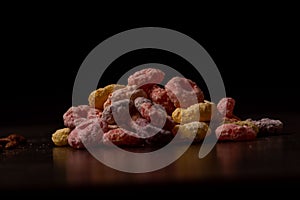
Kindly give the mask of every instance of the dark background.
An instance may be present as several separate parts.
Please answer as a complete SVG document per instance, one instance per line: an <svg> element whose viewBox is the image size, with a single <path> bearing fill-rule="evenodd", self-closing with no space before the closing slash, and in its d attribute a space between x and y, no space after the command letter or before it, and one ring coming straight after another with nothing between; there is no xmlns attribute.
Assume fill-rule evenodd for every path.
<svg viewBox="0 0 300 200"><path fill-rule="evenodd" d="M180 193L185 186L184 194L203 187L213 189L224 189L224 183L232 183L225 188L226 192L244 189L247 195L259 196L263 190L268 196L280 193L285 195L297 190L290 190L289 185L299 185L299 139L298 135L299 108L298 104L300 99L298 71L299 35L298 27L299 21L297 6L273 5L232 5L232 10L221 6L224 12L220 13L215 6L210 9L204 6L195 5L195 10L182 7L177 12L172 5L158 13L159 3L149 12L145 12L145 8L149 6L150 2L142 2L142 8L128 9L119 5L112 7L94 6L95 10L82 7L75 11L70 4L66 7L45 5L20 5L15 3L9 8L3 5L0 14L1 38L0 97L0 135L6 135L8 130L33 136L33 146L23 150L1 152L2 187L19 186L25 185L31 189L48 187L47 194L53 193L51 188L71 187L72 194L78 195L79 188L70 186L66 180L68 173L76 184L90 188L90 183L99 195L98 184L111 180L112 186L106 193L116 194L115 186L124 191L131 187L135 192L143 188L142 180L150 181L150 190L147 194L158 194L153 189ZM252 143L231 143L219 145L208 160L193 159L195 154L188 154L178 163L157 173L138 176L124 175L96 163L82 151L74 151L68 148L53 148L49 145L50 134L62 124L62 114L72 105L72 90L77 71L90 51L103 41L113 35L126 30L146 26L157 26L177 30L193 38L203 46L215 62L223 78L227 95L236 99L235 115L247 118L252 116L278 118L284 122L289 131L298 134L286 134L281 137L260 138ZM117 60L109 67L117 73L98 83L101 85L118 78L117 72L123 68L150 62L161 62L173 67L181 67L185 69L182 73L189 77L194 77L190 65L180 58L170 54L151 50L131 53ZM201 176L195 182L187 183L189 177L181 177L173 183L173 173L182 175L186 169L193 178L195 174L205 175L203 180ZM92 177L86 166L92 167L99 179ZM223 177L227 169L232 173L232 180ZM203 163L207 163L207 171L197 171ZM261 191L248 189L258 184L262 187ZM117 183L125 183L127 187L123 188ZM55 155L61 155L58 164ZM126 12L120 13L116 6ZM21 188L9 188L13 191ZM19 191L13 194L24 194Z"/></svg>
<svg viewBox="0 0 300 200"><path fill-rule="evenodd" d="M102 17L90 19L76 18L66 15L59 15L41 12L30 14L21 14L13 18L6 17L2 22L1 52L1 76L0 80L1 94L1 125L9 125L51 123L62 123L62 114L72 105L72 88L78 69L91 50L104 40L117 33L134 28L148 26L155 26L173 29L183 33L194 39L202 45L210 55L216 64L223 78L227 95L236 99L236 107L235 111L238 116L249 117L253 113L261 113L262 115L280 117L281 113L297 112L299 99L299 85L296 60L298 52L295 38L297 25L294 20L293 16L285 16L269 14L262 14L255 17L240 16L236 18L211 21L194 18L162 20L158 19L118 21L107 22ZM185 66L181 72L193 80L193 73L188 69L192 67L184 59L166 52L151 50L130 53L123 56L110 65L110 69L120 69L125 66L129 68L146 62L158 62L176 67ZM117 73L110 75L109 79L99 83L100 86L119 78Z"/></svg>

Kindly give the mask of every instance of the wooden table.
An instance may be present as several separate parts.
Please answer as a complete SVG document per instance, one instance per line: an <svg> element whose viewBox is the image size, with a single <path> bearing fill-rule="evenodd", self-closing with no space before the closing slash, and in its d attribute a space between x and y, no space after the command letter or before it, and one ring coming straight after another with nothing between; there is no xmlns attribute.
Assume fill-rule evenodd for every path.
<svg viewBox="0 0 300 200"><path fill-rule="evenodd" d="M285 123L285 129L283 135L256 138L254 141L218 143L206 157L199 159L198 155L200 144L192 145L177 161L162 169L150 173L134 174L121 172L108 167L97 160L86 150L76 150L69 147L54 147L51 141L51 134L58 128L57 124L48 124L8 127L3 127L1 132L9 132L14 131L27 136L28 142L24 147L11 150L6 150L0 153L0 190L37 191L51 191L55 190L66 191L92 191L103 193L114 193L114 191L150 191L191 192L195 190L200 192L209 189L226 188L233 190L237 188L247 191L251 188L280 188L279 192L286 188L299 188L300 178L300 132L298 127L299 115L287 113L281 116Z"/></svg>

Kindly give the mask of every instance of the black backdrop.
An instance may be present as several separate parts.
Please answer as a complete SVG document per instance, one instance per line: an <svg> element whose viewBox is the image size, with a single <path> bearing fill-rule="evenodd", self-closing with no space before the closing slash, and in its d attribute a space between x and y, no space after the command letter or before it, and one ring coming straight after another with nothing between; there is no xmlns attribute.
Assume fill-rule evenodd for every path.
<svg viewBox="0 0 300 200"><path fill-rule="evenodd" d="M120 32L137 27L154 26L169 28L182 32L199 42L210 55L216 64L223 78L227 95L236 98L236 114L247 117L248 113L261 113L267 115L271 113L285 113L298 111L299 96L297 66L294 61L297 55L296 51L290 47L296 46L294 38L297 25L277 18L262 18L220 22L220 23L200 21L190 23L189 19L180 21L172 20L165 22L150 20L143 22L129 21L125 23L119 22L104 22L100 20L78 20L67 17L37 16L23 15L14 19L4 20L2 27L1 47L2 51L0 84L1 90L1 125L33 124L53 122L61 124L62 114L72 105L72 88L78 69L89 52L105 39ZM172 66L189 65L181 59L173 55L152 50L132 53L113 63L111 67L115 69L124 66L135 66L139 64L150 62L159 62ZM98 85L117 79L118 74L116 69L114 76L113 74ZM193 78L193 73L186 67L183 73Z"/></svg>

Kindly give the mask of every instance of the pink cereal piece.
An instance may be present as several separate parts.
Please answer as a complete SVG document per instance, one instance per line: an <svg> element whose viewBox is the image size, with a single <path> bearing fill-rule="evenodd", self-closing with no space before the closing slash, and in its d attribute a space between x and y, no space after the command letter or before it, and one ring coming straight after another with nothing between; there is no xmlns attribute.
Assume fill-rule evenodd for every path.
<svg viewBox="0 0 300 200"><path fill-rule="evenodd" d="M136 122L135 128L132 132L127 129L120 128L118 127L114 127L107 132L103 134L102 130L97 128L98 126L93 123L86 121L79 126L72 130L68 137L68 142L71 147L77 149L83 149L86 145L90 146L94 146L102 142L105 144L109 144L108 140L118 146L131 146L135 147L144 145L144 144L153 146L166 144L172 140L173 135L170 131L162 129L157 128L151 125L144 118L139 118ZM100 138L102 134L102 139Z"/></svg>
<svg viewBox="0 0 300 200"><path fill-rule="evenodd" d="M118 125L127 124L130 119L130 113L133 108L133 103L131 100L127 99L123 99L112 103L112 104L104 109L102 113L102 117L101 118L109 124L113 124L117 123Z"/></svg>
<svg viewBox="0 0 300 200"><path fill-rule="evenodd" d="M181 77L173 77L165 86L165 88L170 99L173 103L176 108L186 108L197 103L204 102L204 95L202 91L197 85L197 84L189 79L188 79Z"/></svg>
<svg viewBox="0 0 300 200"><path fill-rule="evenodd" d="M101 118L102 114L102 111L96 108L90 108L90 109L87 114L87 119L100 118Z"/></svg>
<svg viewBox="0 0 300 200"><path fill-rule="evenodd" d="M82 120L80 119L85 118L86 118L89 110L90 110L90 106L86 105L81 105L77 106L73 106L68 109L63 115L63 117L64 125L69 128L71 128L71 129L76 127L77 122L81 122Z"/></svg>
<svg viewBox="0 0 300 200"><path fill-rule="evenodd" d="M134 104L138 111L140 109L143 104L147 104L152 105L152 104L151 100L146 98L140 97L139 97L134 100Z"/></svg>
<svg viewBox="0 0 300 200"><path fill-rule="evenodd" d="M222 114L221 115L227 118L237 118L233 115L233 111L235 106L235 100L233 98L229 97L224 97L226 98L223 98L218 102L217 107L218 111Z"/></svg>
<svg viewBox="0 0 300 200"><path fill-rule="evenodd" d="M158 104L164 107L166 111L170 116L175 109L175 108L174 104L169 97L167 91L163 88L159 87L158 85L154 85L151 89L149 95L149 97L152 101L153 102Z"/></svg>
<svg viewBox="0 0 300 200"><path fill-rule="evenodd" d="M234 124L224 124L220 126L215 130L216 137L217 137L219 141L234 141L249 140L253 140L256 138L257 134L251 127L247 126L242 126Z"/></svg>
<svg viewBox="0 0 300 200"><path fill-rule="evenodd" d="M68 142L71 147L78 149L86 147L91 147L101 143L104 132L108 131L108 127L106 122L100 119L95 118L93 119L88 119L83 122L74 129L71 132L68 137Z"/></svg>
<svg viewBox="0 0 300 200"><path fill-rule="evenodd" d="M122 100L126 99L130 99L130 100L134 101L135 98L139 97L143 97L147 98L147 95L145 91L141 89L137 88L136 84L131 86L127 86L123 88L117 90L113 92L109 95L107 100L105 101L103 106L104 108L104 109L111 105L113 103Z"/></svg>
<svg viewBox="0 0 300 200"><path fill-rule="evenodd" d="M151 122L152 125L158 127L162 127L165 120L166 120L167 114L162 106L161 106L157 104L153 105L151 101L151 100L141 97L139 97L135 99L134 103L136 108L139 112L141 116L150 122Z"/></svg>
<svg viewBox="0 0 300 200"><path fill-rule="evenodd" d="M144 143L143 142L142 138L140 138L134 133L128 130L121 128L115 128L117 129L112 129L107 132L103 135L103 140L102 138L103 143L109 145L110 143L110 142L118 146L140 146Z"/></svg>
<svg viewBox="0 0 300 200"><path fill-rule="evenodd" d="M165 74L164 72L158 69L152 68L148 68L140 70L129 76L128 81L128 85L136 85L139 87L143 86L144 85L154 83L159 84L163 81Z"/></svg>
<svg viewBox="0 0 300 200"><path fill-rule="evenodd" d="M68 143L72 148L77 149L81 149L85 148L81 140L78 135L78 128L77 130L76 128L72 130L68 136Z"/></svg>

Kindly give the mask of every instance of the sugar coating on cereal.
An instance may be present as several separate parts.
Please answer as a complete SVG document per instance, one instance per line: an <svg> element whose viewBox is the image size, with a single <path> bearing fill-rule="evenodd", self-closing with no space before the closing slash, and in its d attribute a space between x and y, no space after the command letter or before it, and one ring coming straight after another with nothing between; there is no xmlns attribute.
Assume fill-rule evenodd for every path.
<svg viewBox="0 0 300 200"><path fill-rule="evenodd" d="M261 118L263 119L257 120L247 119L247 121L254 123L258 128L260 136L262 134L278 134L282 132L283 128L283 122L277 119L265 118Z"/></svg>
<svg viewBox="0 0 300 200"><path fill-rule="evenodd" d="M167 117L167 114L163 107L158 104L153 104L152 101L143 97L139 97L135 99L134 104L136 108L139 112L141 116L150 122L151 122L152 125L159 127L163 127Z"/></svg>
<svg viewBox="0 0 300 200"><path fill-rule="evenodd" d="M159 84L163 81L165 74L162 70L154 68L148 68L137 71L128 77L128 85L136 85L139 87L150 84Z"/></svg>
<svg viewBox="0 0 300 200"><path fill-rule="evenodd" d="M102 111L96 108L90 108L88 111L87 115L87 119L97 118L101 118L102 116Z"/></svg>
<svg viewBox="0 0 300 200"><path fill-rule="evenodd" d="M195 121L201 121L205 122L206 121L210 121L213 116L216 109L214 103L206 100L205 99L204 103L198 103L191 106L185 109L183 108L176 108L172 114L172 118L175 122L180 123L187 123Z"/></svg>
<svg viewBox="0 0 300 200"><path fill-rule="evenodd" d="M249 140L253 140L257 137L257 133L251 127L243 125L243 126L235 124L223 124L216 128L215 133L219 141L234 141Z"/></svg>
<svg viewBox="0 0 300 200"><path fill-rule="evenodd" d="M69 128L62 128L57 130L52 134L52 138L51 138L53 142L56 146L64 146L68 145L68 137L71 131L71 129Z"/></svg>
<svg viewBox="0 0 300 200"><path fill-rule="evenodd" d="M90 93L87 99L87 105L71 106L63 115L64 128L56 130L52 135L52 141L57 146L64 146L68 145L75 149L83 149L87 147L93 147L102 144L113 144L119 146L140 147L161 145L165 145L172 141L175 136L181 141L193 140L195 142L199 142L209 135L216 138L219 141L231 141L252 140L261 135L280 134L283 129L283 121L267 118L257 120L249 119L243 120L234 114L234 110L236 102L232 97L226 97L222 98L217 102L212 102L205 99L203 92L196 82L188 78L175 76L168 80L165 86L161 84L166 75L162 70L153 68L147 68L137 71L129 76L127 81L127 85L111 84L95 90ZM218 125L213 134L209 124Z"/></svg>
<svg viewBox="0 0 300 200"><path fill-rule="evenodd" d="M141 146L143 143L143 139L138 137L136 134L128 130L121 128L117 128L115 129L109 130L108 132L104 133L102 140L104 144L109 145L111 145L111 143L118 146Z"/></svg>
<svg viewBox="0 0 300 200"><path fill-rule="evenodd" d="M164 108L169 115L173 114L172 113L175 109L174 103L173 103L168 95L167 91L163 88L157 85L153 85L149 91L149 99L153 102L158 104L164 107Z"/></svg>
<svg viewBox="0 0 300 200"><path fill-rule="evenodd" d="M114 102L109 106L104 109L102 113L102 119L108 123L109 124L115 124L116 122L120 125L124 123L127 123L130 118L130 110L134 109L133 108L133 102L129 99L124 99Z"/></svg>
<svg viewBox="0 0 300 200"><path fill-rule="evenodd" d="M76 127L76 124L78 124L86 118L89 110L90 110L90 106L86 105L79 105L77 106L71 106L63 115L64 125L69 128L71 128L71 129Z"/></svg>
<svg viewBox="0 0 300 200"><path fill-rule="evenodd" d="M100 88L91 92L88 98L88 101L90 106L101 110L103 109L103 105L104 103L107 99L109 95L113 92L117 90L125 87L124 85L116 84L111 84L104 87L105 88Z"/></svg>
<svg viewBox="0 0 300 200"><path fill-rule="evenodd" d="M133 86L127 86L118 90L115 91L109 95L103 106L104 108L104 109L110 105L114 102L121 101L119 100L129 99L133 101L138 97L142 97L147 98L147 96L146 92L141 89L140 89L135 85L131 85Z"/></svg>
<svg viewBox="0 0 300 200"><path fill-rule="evenodd" d="M222 116L229 118L231 118L233 115L233 113L235 105L235 100L233 98L229 97L225 97L223 98L218 102L217 107L218 111L220 112Z"/></svg>
<svg viewBox="0 0 300 200"><path fill-rule="evenodd" d="M176 125L172 130L172 131L174 135L179 134L181 139L185 139L194 140L194 142L198 142L203 140L205 137L206 136L211 134L211 130L208 125L208 124L204 122L195 121L181 125Z"/></svg>
<svg viewBox="0 0 300 200"><path fill-rule="evenodd" d="M100 118L102 115L102 111L98 109L90 107L89 105L79 105L77 106L71 106L63 115L63 117L64 125L69 128L73 129L77 126L79 125L87 119L98 118Z"/></svg>
<svg viewBox="0 0 300 200"><path fill-rule="evenodd" d="M85 147L82 141L81 142L81 138L78 135L78 128L77 130L76 128L72 130L68 136L68 142L69 146L70 146L75 149L81 149L85 148Z"/></svg>
<svg viewBox="0 0 300 200"><path fill-rule="evenodd" d="M87 147L92 147L100 144L101 143L103 134L108 131L108 127L106 122L101 119L87 119L74 129L71 131L68 137L68 141L69 145L73 147L78 149Z"/></svg>
<svg viewBox="0 0 300 200"><path fill-rule="evenodd" d="M235 121L231 123L242 126L247 126L251 128L257 133L259 132L259 128L255 123L250 121L251 120L244 120L240 121Z"/></svg>
<svg viewBox="0 0 300 200"><path fill-rule="evenodd" d="M181 77L174 77L170 80L169 80L165 86L165 88L167 92L170 99L173 103L176 108L186 108L190 106L200 102L204 102L204 95L202 91L197 85L194 81Z"/></svg>

